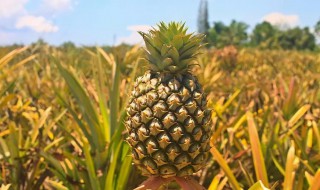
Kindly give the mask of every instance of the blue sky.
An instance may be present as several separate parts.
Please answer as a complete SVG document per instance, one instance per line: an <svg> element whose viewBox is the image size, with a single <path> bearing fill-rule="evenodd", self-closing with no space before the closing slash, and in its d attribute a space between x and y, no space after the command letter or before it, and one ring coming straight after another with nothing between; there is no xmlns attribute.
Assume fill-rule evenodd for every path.
<svg viewBox="0 0 320 190"><path fill-rule="evenodd" d="M197 19L199 4L200 0L117 0L98 0L92 1L86 0L0 0L0 45L16 43L21 43L28 44L42 38L51 44L58 45L66 41L72 41L79 45L112 45L124 42L133 44L141 41L136 32L138 30L146 30L160 21L185 21L191 32L197 30ZM208 0L209 22L220 21L228 23L233 19L240 21L244 21L252 27L257 23L266 20L274 24L285 24L289 26L306 26L313 27L320 18L320 1L282 0L230 0L226 1L218 0Z"/></svg>

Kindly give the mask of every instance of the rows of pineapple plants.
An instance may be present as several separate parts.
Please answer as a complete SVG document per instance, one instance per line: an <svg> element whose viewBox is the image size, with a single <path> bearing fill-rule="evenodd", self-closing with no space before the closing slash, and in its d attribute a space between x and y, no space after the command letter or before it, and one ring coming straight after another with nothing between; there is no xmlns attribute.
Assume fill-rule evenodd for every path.
<svg viewBox="0 0 320 190"><path fill-rule="evenodd" d="M216 181L228 180L234 189L242 187L248 188L260 179L266 187L278 189L306 189L311 186L316 190L318 186L312 184L313 176L319 176L319 119L320 115L319 102L319 68L317 64L319 57L311 53L302 55L297 52L266 51L242 50L238 52L231 46L219 52L213 57L205 57L208 69L213 73L217 73L212 82L206 85L209 95L209 100L214 100L212 104L216 112L215 132L212 139L215 148L211 151L217 162L213 162L210 168L221 168L212 170L212 175ZM207 80L209 71L203 71L202 80ZM226 68L222 64L235 65L230 72L230 67ZM212 189L216 189L220 183L212 183Z"/></svg>
<svg viewBox="0 0 320 190"><path fill-rule="evenodd" d="M143 52L137 47L116 47L106 51L100 48L88 48L65 50L42 45L16 49L11 52L2 48L0 62L0 139L1 185L14 189L131 189L137 186L142 180L138 171L132 166L129 147L123 140L126 135L124 131L125 106L132 84L138 73L142 73L146 66L139 60ZM194 70L208 95L209 104L214 111L212 116L214 132L211 141L214 148L211 149L212 156L207 167L196 175L199 182L210 189L247 189L261 184L272 189L315 189L319 188L320 172L320 120L320 95L319 90L320 56L312 53L289 51L262 51L251 49L236 50L233 46L220 50L206 50L198 60L199 66Z"/></svg>

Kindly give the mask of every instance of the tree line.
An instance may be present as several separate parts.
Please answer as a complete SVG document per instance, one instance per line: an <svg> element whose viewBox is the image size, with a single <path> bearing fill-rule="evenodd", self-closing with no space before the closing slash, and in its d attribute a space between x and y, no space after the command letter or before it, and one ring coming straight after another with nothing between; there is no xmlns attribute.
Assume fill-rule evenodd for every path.
<svg viewBox="0 0 320 190"><path fill-rule="evenodd" d="M209 47L214 47L219 48L230 45L238 46L243 47L256 47L264 49L278 49L311 50L319 50L320 48L317 44L316 36L320 36L320 21L316 22L314 29L312 33L309 27L301 27L303 28L297 26L292 28L283 26L275 26L266 21L256 24L250 34L248 31L249 25L244 22L232 20L230 24L226 24L222 22L213 22L211 26L208 21L208 5L206 0L201 0L200 5L198 19L198 32L203 33L207 35L206 41Z"/></svg>

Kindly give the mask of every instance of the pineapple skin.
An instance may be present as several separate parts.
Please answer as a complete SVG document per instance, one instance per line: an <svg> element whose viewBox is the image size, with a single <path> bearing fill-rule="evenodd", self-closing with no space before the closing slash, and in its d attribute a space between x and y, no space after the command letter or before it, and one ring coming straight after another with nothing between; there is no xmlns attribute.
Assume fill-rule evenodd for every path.
<svg viewBox="0 0 320 190"><path fill-rule="evenodd" d="M177 74L148 71L142 76L137 78L128 104L126 126L128 134L127 141L132 149L133 162L142 171L142 175L149 176L160 176L165 178L176 176L180 177L190 175L204 167L209 155L210 145L209 141L211 134L211 110L207 109L207 104L206 97L196 77L189 72Z"/></svg>

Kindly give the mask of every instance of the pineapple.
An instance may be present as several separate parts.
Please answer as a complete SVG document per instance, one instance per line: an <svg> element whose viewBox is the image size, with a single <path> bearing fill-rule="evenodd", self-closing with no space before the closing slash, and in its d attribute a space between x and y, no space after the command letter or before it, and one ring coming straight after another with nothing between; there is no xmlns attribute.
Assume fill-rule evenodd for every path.
<svg viewBox="0 0 320 190"><path fill-rule="evenodd" d="M147 58L150 68L143 76L137 78L128 104L126 126L128 134L127 141L132 148L132 154L134 163L141 169L142 175L149 176L159 176L165 178L177 176L180 177L190 175L204 167L207 160L210 147L209 143L209 139L211 132L211 112L207 107L207 102L201 86L196 77L192 75L190 68L192 67L201 47L200 44L205 36L201 34L187 34L187 28L181 23L172 22L168 24L162 22L158 25L158 29L154 28L147 33L139 32L145 41Z"/></svg>

